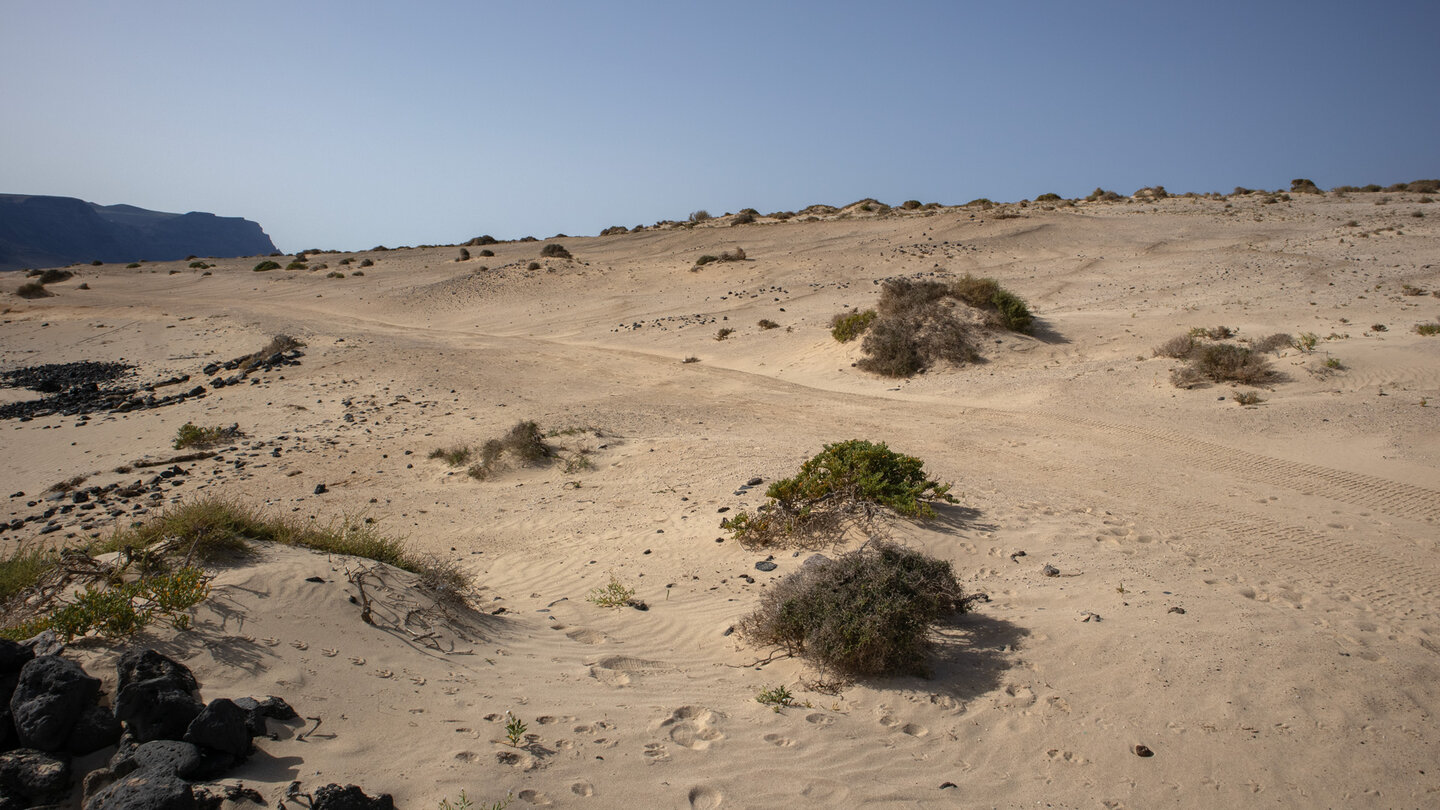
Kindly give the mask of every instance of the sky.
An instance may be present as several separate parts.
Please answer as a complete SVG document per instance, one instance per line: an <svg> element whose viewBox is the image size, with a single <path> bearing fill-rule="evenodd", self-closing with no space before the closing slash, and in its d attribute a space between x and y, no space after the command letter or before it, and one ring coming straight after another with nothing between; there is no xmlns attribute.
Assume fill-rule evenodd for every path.
<svg viewBox="0 0 1440 810"><path fill-rule="evenodd" d="M258 221L282 251L457 243L485 233L501 239L596 234L603 228L756 208L763 213L873 198L889 203L1032 199L1044 192L1081 197L1098 186L1126 194L1157 183L1174 192L1289 187L1290 179L1308 177L1324 188L1440 177L1440 3L1435 0L1136 2L1098 0L874 1L464 2L457 0L201 3L190 0L0 0L0 193L61 195L173 212L204 211Z"/></svg>

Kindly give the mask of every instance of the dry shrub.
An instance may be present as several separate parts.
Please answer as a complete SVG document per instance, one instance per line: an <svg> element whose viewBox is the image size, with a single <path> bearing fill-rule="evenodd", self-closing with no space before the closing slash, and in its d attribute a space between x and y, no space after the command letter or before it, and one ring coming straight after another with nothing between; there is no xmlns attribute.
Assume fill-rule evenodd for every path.
<svg viewBox="0 0 1440 810"><path fill-rule="evenodd" d="M1246 347L1223 343L1198 347L1190 356L1188 365L1172 371L1172 382L1178 387L1188 387L1204 380L1216 382L1232 382L1255 385L1273 380L1277 375L1268 359Z"/></svg>
<svg viewBox="0 0 1440 810"><path fill-rule="evenodd" d="M532 421L520 421L502 438L489 440L481 446L481 460L469 468L468 473L476 479L484 480L498 470L500 463L508 457L520 466L531 466L554 457L554 449L547 445L537 423Z"/></svg>
<svg viewBox="0 0 1440 810"><path fill-rule="evenodd" d="M959 365L979 360L977 328L955 310L958 302L978 311L986 326L1025 332L1031 326L1032 318L1024 301L1005 290L995 280L968 275L949 284L932 280L890 279L884 283L877 306L878 318L870 325L861 348L865 356L857 365L866 370L887 376L909 377L944 359ZM862 315L839 315L832 323L832 334L843 325L846 335L865 322L844 320Z"/></svg>
<svg viewBox="0 0 1440 810"><path fill-rule="evenodd" d="M824 672L846 676L927 675L926 659L932 648L932 628L947 616L964 612L969 606L949 562L889 542L873 541L858 549L829 559L816 555L797 571L764 592L759 608L740 622L739 629L749 643L759 646L779 646L792 655L802 656Z"/></svg>
<svg viewBox="0 0 1440 810"><path fill-rule="evenodd" d="M556 258L573 259L572 254L563 245L556 243L548 243L541 248L540 257L551 258Z"/></svg>
<svg viewBox="0 0 1440 810"><path fill-rule="evenodd" d="M1289 333L1274 333L1253 342L1252 347L1254 351L1262 353L1274 353L1291 347L1295 340Z"/></svg>
<svg viewBox="0 0 1440 810"><path fill-rule="evenodd" d="M1188 359L1197 347L1196 339L1188 334L1177 336L1153 348L1153 355L1157 357L1168 357L1178 359Z"/></svg>
<svg viewBox="0 0 1440 810"><path fill-rule="evenodd" d="M73 274L67 270L51 268L43 271L39 276L39 282L42 284L48 284L61 282L72 278Z"/></svg>
<svg viewBox="0 0 1440 810"><path fill-rule="evenodd" d="M48 291L42 283L31 281L33 282L26 282L16 289L15 294L16 296L27 299L33 299L53 296L54 294Z"/></svg>

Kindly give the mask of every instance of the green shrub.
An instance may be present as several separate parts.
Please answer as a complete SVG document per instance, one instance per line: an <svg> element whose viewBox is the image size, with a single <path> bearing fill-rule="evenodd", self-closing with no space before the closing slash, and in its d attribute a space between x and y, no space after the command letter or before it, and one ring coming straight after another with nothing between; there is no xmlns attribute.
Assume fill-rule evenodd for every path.
<svg viewBox="0 0 1440 810"><path fill-rule="evenodd" d="M891 543L873 541L859 549L830 560L816 559L765 591L758 609L740 622L739 629L748 642L757 646L779 646L792 655L801 656L823 671L849 676L927 675L926 660L933 644L931 629L948 616L966 611L968 603L949 563Z"/></svg>
<svg viewBox="0 0 1440 810"><path fill-rule="evenodd" d="M197 447L202 448L228 442L244 435L235 424L227 427L214 426L210 427L200 427L188 422L178 429L174 445L174 449L183 449L189 447Z"/></svg>
<svg viewBox="0 0 1440 810"><path fill-rule="evenodd" d="M850 342L865 332L871 325L878 315L876 311L872 309L839 313L831 321L831 333L835 340L842 343Z"/></svg>
<svg viewBox="0 0 1440 810"><path fill-rule="evenodd" d="M563 245L556 243L548 243L541 248L540 257L572 259L573 258L570 252Z"/></svg>
<svg viewBox="0 0 1440 810"><path fill-rule="evenodd" d="M192 269L198 269L202 270L209 269L214 266L203 261L195 261L189 263L188 267Z"/></svg>
<svg viewBox="0 0 1440 810"><path fill-rule="evenodd" d="M262 272L279 269L280 265L276 262L272 260L266 260L259 263L251 269L255 272Z"/></svg>
<svg viewBox="0 0 1440 810"><path fill-rule="evenodd" d="M796 476L771 483L766 492L769 502L752 513L741 512L721 524L745 546L764 546L788 540L805 540L817 535L831 539L853 522L869 523L877 509L886 509L904 517L923 519L935 517L932 501L956 502L949 494L950 486L927 478L920 459L893 452L883 443L876 444L861 439L826 445L821 452L805 462Z"/></svg>
<svg viewBox="0 0 1440 810"><path fill-rule="evenodd" d="M613 608L623 607L629 604L636 593L635 589L626 586L622 583L612 574L607 585L593 588L587 596L587 601L600 607Z"/></svg>
<svg viewBox="0 0 1440 810"><path fill-rule="evenodd" d="M1423 323L1415 325L1414 330L1417 334L1424 336L1433 336L1440 333L1440 324L1432 323Z"/></svg>
<svg viewBox="0 0 1440 810"><path fill-rule="evenodd" d="M1036 202L1052 202L1059 201L1063 199L1059 194L1053 193L1044 193L1035 198Z"/></svg>
<svg viewBox="0 0 1440 810"><path fill-rule="evenodd" d="M374 265L374 261L368 257L364 259L359 262L359 267L363 268L370 267Z"/></svg>
<svg viewBox="0 0 1440 810"><path fill-rule="evenodd" d="M10 599L27 590L36 586L44 575L55 567L59 558L54 552L38 547L31 548L17 547L8 557L0 558L0 606L4 606Z"/></svg>

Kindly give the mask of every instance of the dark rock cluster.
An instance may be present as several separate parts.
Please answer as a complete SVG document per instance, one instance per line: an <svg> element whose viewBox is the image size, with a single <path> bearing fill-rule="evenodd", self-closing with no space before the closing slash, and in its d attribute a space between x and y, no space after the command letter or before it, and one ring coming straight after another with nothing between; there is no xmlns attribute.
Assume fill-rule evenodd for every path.
<svg viewBox="0 0 1440 810"><path fill-rule="evenodd" d="M198 681L185 665L147 648L128 651L117 662L117 686L112 708L100 704L101 680L90 676L46 636L22 644L0 638L0 805L0 810L22 810L65 801L73 786L72 758L116 746L106 766L83 776L83 810L206 810L248 802L264 808L264 796L243 787L199 783L222 777L250 756L253 738L268 734L267 720L292 721L299 717L283 699L277 697L200 700ZM390 796L368 797L356 786L327 785L315 791L310 806L322 810L391 810Z"/></svg>
<svg viewBox="0 0 1440 810"><path fill-rule="evenodd" d="M36 511L0 523L0 534L19 531L34 523L40 525L37 534L43 535L58 531L68 524L86 532L96 529L111 519L117 520L165 499L165 493L184 485L191 472L177 463L127 483L115 482L102 486L79 487L51 490L42 496L26 501L25 506ZM23 493L15 493L12 497L24 497Z"/></svg>
<svg viewBox="0 0 1440 810"><path fill-rule="evenodd" d="M21 421L52 415L87 417L97 412L122 413L159 408L206 396L208 392L205 385L183 386L191 381L191 374L181 374L144 385L127 384L123 381L135 371L132 365L108 361L80 361L68 363L30 366L0 373L0 387L25 388L42 394L41 399L0 404L0 419L17 419ZM252 375L289 365L298 365L305 353L296 347L260 358L246 354L222 363L208 363L200 372L210 378L209 388L216 389L245 383L258 384L259 378L250 379ZM216 376L223 370L235 372L229 375ZM161 392L173 388L178 389L168 394Z"/></svg>

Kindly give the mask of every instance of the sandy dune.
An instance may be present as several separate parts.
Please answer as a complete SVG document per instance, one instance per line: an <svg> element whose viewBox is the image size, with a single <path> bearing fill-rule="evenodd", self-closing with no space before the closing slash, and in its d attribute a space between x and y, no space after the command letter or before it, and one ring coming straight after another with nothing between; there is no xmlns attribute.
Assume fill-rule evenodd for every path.
<svg viewBox="0 0 1440 810"><path fill-rule="evenodd" d="M237 777L278 800L289 781L357 783L413 809L458 796L562 807L1434 806L1440 787L1440 525L1440 339L1412 331L1440 314L1439 209L1413 194L1356 194L1265 205L1258 196L865 215L561 239L575 259L539 259L539 243L493 244L495 256L456 263L457 247L311 256L328 270L250 272L255 260L218 260L208 276L181 263L85 269L46 300L9 299L0 332L0 367L122 357L154 380L252 351L281 331L308 343L304 362L172 407L89 419L50 417L0 424L0 489L13 519L50 483L84 473L94 485L137 477L115 467L166 454L180 424L238 424L248 437L217 458L194 461L166 501L215 494L321 522L368 515L416 548L460 561L480 589L475 612L444 621L423 613L409 573L376 570L377 627L361 623L346 574L363 562L281 547L222 572L191 633L149 632L142 640L187 661L210 696L278 694L322 725L305 739L266 740ZM991 599L944 629L933 676L858 683L833 696L808 689L809 668L749 647L728 629L810 552L780 551L769 574L719 528L720 509L758 506L764 487L742 490L747 479L786 477L825 443L863 437L919 457L960 499L934 523L895 525L894 535L952 562L963 582ZM1040 321L1036 336L995 336L982 363L893 381L852 368L860 349L831 339L828 320L846 306L872 307L887 276L970 273L993 276L1029 301ZM1263 404L1239 407L1228 384L1176 389L1152 347L1192 327L1223 325L1253 339L1277 332L1320 336L1314 352L1283 351L1274 363L1289 379L1259 390ZM589 445L595 469L530 468L476 481L426 456L434 448L499 436L520 419L587 432L558 440ZM584 597L613 576L636 590L650 610L598 608ZM755 695L781 684L809 705L772 712ZM80 643L88 667L113 679L108 646ZM530 746L503 743L506 710L528 723ZM81 529L76 515L47 541L108 533L113 520ZM690 270L695 258L739 246L749 258ZM34 539L38 523L0 535L0 552Z"/></svg>

